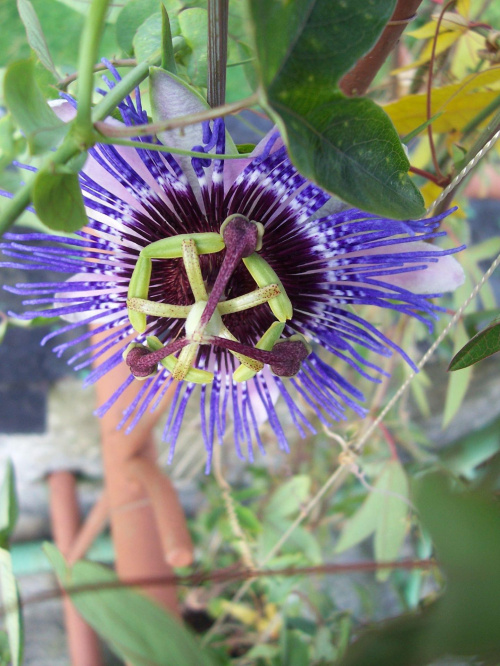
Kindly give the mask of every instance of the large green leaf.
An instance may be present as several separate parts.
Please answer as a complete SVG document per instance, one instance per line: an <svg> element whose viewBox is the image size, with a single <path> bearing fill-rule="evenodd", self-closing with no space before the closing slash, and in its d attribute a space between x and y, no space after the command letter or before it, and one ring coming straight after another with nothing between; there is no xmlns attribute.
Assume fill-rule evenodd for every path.
<svg viewBox="0 0 500 666"><path fill-rule="evenodd" d="M99 585L117 581L116 574L101 565L84 561L77 562L73 567L68 568L60 552L51 544L45 544L44 549L55 570L63 586L67 589L73 586L92 586L92 590L70 594L78 611L84 618L121 658L136 666L214 666L214 662L208 653L200 649L190 632L158 605L137 591L124 587L99 589Z"/></svg>
<svg viewBox="0 0 500 666"><path fill-rule="evenodd" d="M30 59L13 62L6 71L4 82L4 89L5 101L13 117L27 138L30 150L32 154L44 153L57 144L67 131L67 126L59 119L48 105L41 92L36 79L34 62Z"/></svg>
<svg viewBox="0 0 500 666"><path fill-rule="evenodd" d="M276 121L286 141L292 161L303 174L350 203L371 212L402 219L421 216L424 212L423 199L408 175L409 163L393 125L383 110L371 101L364 99L347 99L338 89L338 81L374 43L391 15L395 4L394 0L371 0L365 4L348 0L333 3L328 0L300 0L292 3L279 0L252 0L249 5L254 27L254 37L264 92L262 101Z"/></svg>
<svg viewBox="0 0 500 666"><path fill-rule="evenodd" d="M17 584L13 572L11 554L6 550L0 547L0 585L3 605L6 609L5 618L5 622L8 635L12 666L18 666L22 665L24 646L24 640L23 619L19 602L19 594Z"/></svg>

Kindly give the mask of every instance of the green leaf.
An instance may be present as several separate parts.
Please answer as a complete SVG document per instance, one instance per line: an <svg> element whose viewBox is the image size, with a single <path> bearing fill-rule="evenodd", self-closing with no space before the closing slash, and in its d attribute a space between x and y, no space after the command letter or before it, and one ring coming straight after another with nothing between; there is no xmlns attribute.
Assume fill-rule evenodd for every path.
<svg viewBox="0 0 500 666"><path fill-rule="evenodd" d="M10 666L11 662L12 662L10 654L10 649L8 635L5 631L0 631L0 666Z"/></svg>
<svg viewBox="0 0 500 666"><path fill-rule="evenodd" d="M116 23L116 36L119 46L128 54L133 53L133 40L137 30L151 15L159 11L159 0L130 0L123 8L117 18Z"/></svg>
<svg viewBox="0 0 500 666"><path fill-rule="evenodd" d="M265 518L269 520L281 519L289 516L295 513L299 510L302 503L305 502L309 494L311 479L308 475L297 475L290 479L282 485L275 491L265 509Z"/></svg>
<svg viewBox="0 0 500 666"><path fill-rule="evenodd" d="M398 554L406 532L406 518L408 507L405 501L408 495L408 485L406 476L403 469L397 460L390 460L384 466L373 487L361 507L346 524L334 550L335 554L342 552L361 542L373 533L375 534L374 544L375 558L377 562L389 561L395 559ZM377 573L378 580L386 580L390 573L389 569Z"/></svg>
<svg viewBox="0 0 500 666"><path fill-rule="evenodd" d="M458 412L467 392L472 376L472 368L469 368L460 373L450 375L448 383L444 410L443 417L443 427L446 427ZM455 353L456 355L467 341L467 334L463 323L459 322L457 325L454 343L455 343Z"/></svg>
<svg viewBox="0 0 500 666"><path fill-rule="evenodd" d="M424 526L429 532L435 545L437 558L446 578L444 592L437 602L429 603L423 611L406 615L365 632L348 649L339 666L385 666L389 664L409 666L426 666L442 657L458 657L473 656L478 663L497 664L500 651L500 635L498 631L498 600L500 596L500 509L498 503L481 491L457 492L456 483L441 474L430 474L416 482L415 501Z"/></svg>
<svg viewBox="0 0 500 666"><path fill-rule="evenodd" d="M338 90L338 81L374 43L391 15L395 4L394 0L373 0L369 3L338 2L333 3L328 0L300 0L286 3L281 0L255 0L249 3L254 26L254 35L264 93L262 102L276 121L286 141L292 161L303 174L324 188L352 204L371 212L402 219L421 216L424 212L423 199L408 175L409 163L393 125L386 113L371 100L347 98Z"/></svg>
<svg viewBox="0 0 500 666"><path fill-rule="evenodd" d="M500 350L500 321L492 324L468 341L453 358L449 366L448 370L453 371L459 370L470 366L496 353Z"/></svg>
<svg viewBox="0 0 500 666"><path fill-rule="evenodd" d="M376 489L382 493L382 501L375 531L374 544L375 558L377 562L385 562L394 560L398 555L405 537L407 528L406 520L408 512L408 505L406 501L408 497L408 481L405 473L400 463L396 460L391 460L386 465L382 474L377 482ZM380 581L386 581L390 574L390 569L377 571L376 579Z"/></svg>
<svg viewBox="0 0 500 666"><path fill-rule="evenodd" d="M0 547L7 547L8 540L13 531L17 521L19 511L15 485L15 476L12 462L8 460L5 467L5 473L2 485L0 489Z"/></svg>
<svg viewBox="0 0 500 666"><path fill-rule="evenodd" d="M41 25L36 12L32 4L29 0L17 0L17 5L20 17L25 27L28 41L31 47L35 52L39 59L46 69L52 73L56 79L60 78L52 59Z"/></svg>
<svg viewBox="0 0 500 666"><path fill-rule="evenodd" d="M35 66L32 60L19 60L8 67L5 74L4 85L5 101L13 117L26 136L31 153L35 155L45 152L56 145L66 133L68 128L55 114L44 99L35 77Z"/></svg>
<svg viewBox="0 0 500 666"><path fill-rule="evenodd" d="M9 66L6 72L4 82L4 89L5 101L15 120L26 136L31 154L38 154L43 153L55 146L66 133L68 128L55 114L48 105L39 88L35 76L35 70L33 61L29 59L16 62Z"/></svg>
<svg viewBox="0 0 500 666"><path fill-rule="evenodd" d="M191 50L190 54L185 55L183 59L184 63L187 67L187 73L191 83L198 87L207 87L207 74L208 70L207 55L208 14L205 9L197 8L191 8L180 13L178 18L180 31L185 40L187 45Z"/></svg>
<svg viewBox="0 0 500 666"><path fill-rule="evenodd" d="M0 549L0 582L2 598L2 602L5 609L5 622L8 635L12 664L12 666L20 666L22 663L24 648L24 639L23 620L19 600L19 593L16 581L13 572L11 555L6 549Z"/></svg>
<svg viewBox="0 0 500 666"><path fill-rule="evenodd" d="M36 175L33 192L33 202L37 215L44 224L51 229L70 233L82 228L88 221L77 174L73 173L69 172L51 173L41 171Z"/></svg>
<svg viewBox="0 0 500 666"><path fill-rule="evenodd" d="M84 561L78 562L69 569L57 548L51 544L45 544L44 549L62 584L69 593L78 611L82 616L110 646L117 655L135 666L214 666L214 662L206 651L202 651L189 631L158 605L142 594L126 587L99 589L99 585L117 581L116 574L101 565ZM85 592L71 593L71 586L90 586L94 589Z"/></svg>
<svg viewBox="0 0 500 666"><path fill-rule="evenodd" d="M138 62L142 62L148 58L161 47L162 37L162 22L161 13L158 12L148 17L140 26L137 30L133 39L133 47L134 53Z"/></svg>

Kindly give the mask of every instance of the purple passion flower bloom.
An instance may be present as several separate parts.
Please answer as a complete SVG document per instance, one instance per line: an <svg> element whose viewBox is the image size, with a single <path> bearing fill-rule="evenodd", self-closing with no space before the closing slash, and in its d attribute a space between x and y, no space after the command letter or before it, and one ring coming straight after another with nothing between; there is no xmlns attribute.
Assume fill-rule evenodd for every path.
<svg viewBox="0 0 500 666"><path fill-rule="evenodd" d="M271 132L256 148L251 159L226 160L195 158L148 150L146 138L142 149L97 145L91 150L80 180L89 220L87 227L70 237L38 233L9 234L1 249L11 259L2 265L31 270L42 269L61 273L61 281L20 284L8 289L27 298L21 319L58 315L67 322L58 332L47 335L44 342L58 334L91 324L92 330L83 329L73 340L54 347L58 356L86 340L91 342L67 361L77 370L92 367L85 384L92 384L117 365L126 362L131 375L97 411L101 416L131 384L141 380L120 425L132 429L146 410L154 410L172 382L178 381L163 434L172 455L189 399L198 390L203 435L209 466L215 439L222 443L228 417L233 421L236 452L253 460L255 445L263 450L258 426L268 419L281 449L288 450L287 438L274 407L278 398L285 403L297 432L315 431L296 397L326 425L345 417L346 406L363 416L362 393L335 368L340 360L375 382L381 369L358 352L360 346L386 358L396 350L414 367L403 351L354 309L359 305L373 305L410 315L430 325L439 309L429 299L462 283L463 271L451 254L424 242L442 235L437 229L444 215L424 220L395 221L346 207L301 175L292 164L277 132ZM153 108L160 120L203 110L207 104L178 78L161 70L154 70L151 81ZM164 145L200 152L237 153L221 119L160 134L158 138ZM134 104L129 97L119 107L125 125L148 123L137 92ZM67 121L75 112L70 99L54 103L54 110ZM93 334L102 334L98 342L90 340Z"/></svg>

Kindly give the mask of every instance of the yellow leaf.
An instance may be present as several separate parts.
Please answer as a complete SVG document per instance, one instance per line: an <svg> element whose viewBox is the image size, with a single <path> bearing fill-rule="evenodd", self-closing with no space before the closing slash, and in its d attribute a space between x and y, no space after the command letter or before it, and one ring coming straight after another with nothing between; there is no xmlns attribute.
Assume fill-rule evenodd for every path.
<svg viewBox="0 0 500 666"><path fill-rule="evenodd" d="M407 34L417 39L425 39L434 38L437 25L438 15L432 17L432 20L419 28L408 32ZM467 27L467 22L463 20L460 16L450 13L446 13L439 27L439 34L452 30L456 30L459 25L460 28Z"/></svg>
<svg viewBox="0 0 500 666"><path fill-rule="evenodd" d="M427 209L436 200L443 190L442 188L431 181L428 181L420 190L424 200ZM466 215L463 210L459 206L458 210L453 213L454 217L460 218L462 219L466 217ZM458 202L454 201L450 204L450 208L456 206Z"/></svg>
<svg viewBox="0 0 500 666"><path fill-rule="evenodd" d="M470 0L457 0L455 7L456 11L462 16L468 19L470 15Z"/></svg>
<svg viewBox="0 0 500 666"><path fill-rule="evenodd" d="M438 197L441 193L443 188L442 188L431 181L429 181L419 190L424 198L426 208L428 208Z"/></svg>
<svg viewBox="0 0 500 666"><path fill-rule="evenodd" d="M259 614L254 610L243 604L230 602L223 599L222 606L223 610L244 624L250 626L256 624L259 619Z"/></svg>
<svg viewBox="0 0 500 666"><path fill-rule="evenodd" d="M484 37L473 31L468 31L458 43L456 52L451 62L450 72L459 79L463 78L468 72L473 71L477 68L481 59L477 52L484 48Z"/></svg>
<svg viewBox="0 0 500 666"><path fill-rule="evenodd" d="M457 27L458 28L446 32L440 33L437 40L436 49L436 56L442 53L451 47L467 30L467 28ZM432 50L433 42L430 40L423 50L419 58L408 65L391 71L391 75L397 74L414 69L430 61Z"/></svg>
<svg viewBox="0 0 500 666"><path fill-rule="evenodd" d="M431 115L442 112L441 116L435 120L432 126L435 133L449 132L462 127L473 118L490 102L499 94L498 90L477 90L486 86L500 85L500 67L495 67L479 73L470 75L456 84L433 89ZM427 117L426 107L427 101L427 94L410 95L383 106L393 122L398 132L402 135L407 134L426 121Z"/></svg>

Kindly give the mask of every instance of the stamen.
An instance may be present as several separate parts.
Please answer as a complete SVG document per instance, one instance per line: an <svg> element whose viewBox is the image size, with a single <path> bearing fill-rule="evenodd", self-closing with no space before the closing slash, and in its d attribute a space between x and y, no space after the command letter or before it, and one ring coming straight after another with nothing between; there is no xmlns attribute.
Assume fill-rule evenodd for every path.
<svg viewBox="0 0 500 666"><path fill-rule="evenodd" d="M194 367L190 367L185 377L185 381L201 384L208 384L213 382L215 376L211 372ZM178 359L172 354L170 354L159 362L172 374ZM159 339L155 336L147 336L146 341L148 346L153 352L163 348L163 345Z"/></svg>
<svg viewBox="0 0 500 666"><path fill-rule="evenodd" d="M196 248L198 254L207 254L216 253L224 249L224 242L220 234L213 232L205 233L181 234L159 240L152 243L142 249L140 256L152 259L164 259L179 258L183 256L183 242L187 240L191 240L195 242Z"/></svg>
<svg viewBox="0 0 500 666"><path fill-rule="evenodd" d="M195 241L192 239L183 240L182 247L182 256L184 265L190 286L196 301L207 301L208 297L202 275L201 268Z"/></svg>
<svg viewBox="0 0 500 666"><path fill-rule="evenodd" d="M131 298L127 300L127 307L129 311L135 312L158 317L178 318L183 319L188 317L191 307L191 306L174 305L152 301L140 298Z"/></svg>
<svg viewBox="0 0 500 666"><path fill-rule="evenodd" d="M229 300L220 302L217 307L218 311L222 315L239 312L248 309L252 308L267 302L271 299L280 295L281 291L277 284L272 284L267 286Z"/></svg>
<svg viewBox="0 0 500 666"><path fill-rule="evenodd" d="M286 324L279 322L273 322L273 323L262 336L256 344L256 348L264 350L271 351L276 343L279 339ZM248 380L255 376L256 372L242 364L237 368L233 374L233 379L237 382L247 381Z"/></svg>
<svg viewBox="0 0 500 666"><path fill-rule="evenodd" d="M272 284L277 284L280 290L280 294L276 297L269 300L269 306L276 317L280 322L285 322L293 317L293 306L278 276L265 259L258 254L254 253L247 257L243 258L243 262L253 278L259 287L263 288Z"/></svg>
<svg viewBox="0 0 500 666"><path fill-rule="evenodd" d="M144 379L155 374L158 363L171 354L184 348L190 342L185 338L180 338L156 351L151 352L148 348L143 345L136 343L130 344L124 352L123 357L130 369L132 374L138 379Z"/></svg>
<svg viewBox="0 0 500 666"><path fill-rule="evenodd" d="M139 256L130 280L129 285L127 299L147 299L152 269L152 263L150 259ZM128 315L130 323L136 332L143 333L146 328L146 315L138 311L128 310Z"/></svg>
<svg viewBox="0 0 500 666"><path fill-rule="evenodd" d="M311 348L302 336L295 335L285 340L279 341L274 345L272 351L260 350L238 342L218 337L212 337L206 340L215 345L250 357L262 363L269 364L274 374L281 377L294 377L299 371L302 363L311 352Z"/></svg>

